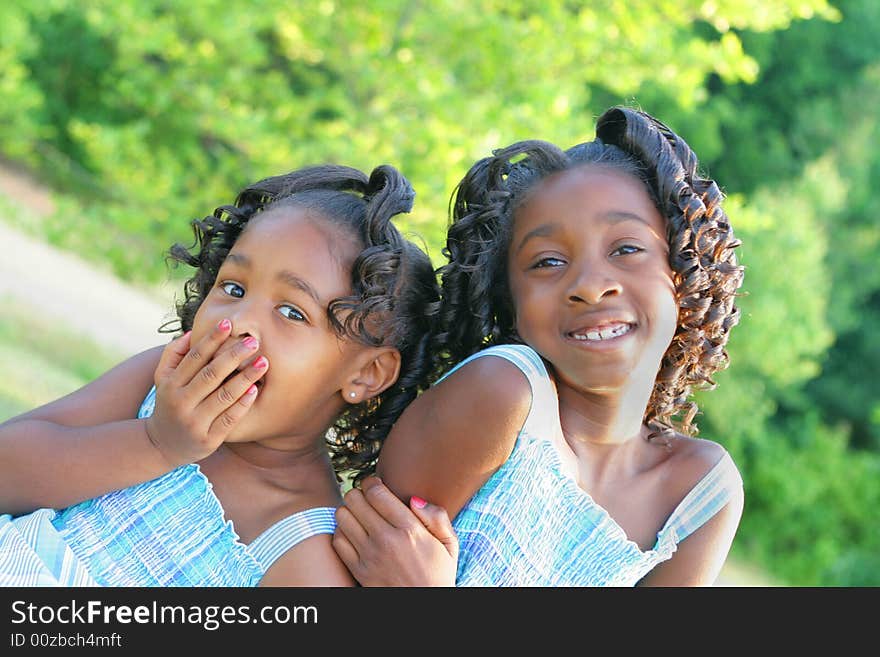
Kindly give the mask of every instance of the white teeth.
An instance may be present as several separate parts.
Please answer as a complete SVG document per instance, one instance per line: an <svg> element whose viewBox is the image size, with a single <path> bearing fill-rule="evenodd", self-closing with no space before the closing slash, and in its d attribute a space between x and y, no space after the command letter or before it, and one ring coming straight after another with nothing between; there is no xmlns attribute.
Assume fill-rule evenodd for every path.
<svg viewBox="0 0 880 657"><path fill-rule="evenodd" d="M617 325L606 327L596 330L590 330L585 333L573 333L571 334L574 339L582 341L599 341L611 339L622 335L630 331L630 324L617 324Z"/></svg>

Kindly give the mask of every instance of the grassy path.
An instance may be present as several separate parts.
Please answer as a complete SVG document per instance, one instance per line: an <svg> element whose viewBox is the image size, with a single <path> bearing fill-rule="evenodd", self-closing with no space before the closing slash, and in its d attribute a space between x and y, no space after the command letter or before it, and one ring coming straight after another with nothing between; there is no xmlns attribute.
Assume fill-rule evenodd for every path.
<svg viewBox="0 0 880 657"><path fill-rule="evenodd" d="M31 308L35 316L43 316L53 325L89 336L96 342L125 354L133 354L166 341L167 337L158 333L157 328L167 319L174 316L171 296L163 303L159 298L126 284L99 270L72 254L62 252L16 231L3 222L0 216L0 243L4 252L0 264L0 297L8 296Z"/></svg>

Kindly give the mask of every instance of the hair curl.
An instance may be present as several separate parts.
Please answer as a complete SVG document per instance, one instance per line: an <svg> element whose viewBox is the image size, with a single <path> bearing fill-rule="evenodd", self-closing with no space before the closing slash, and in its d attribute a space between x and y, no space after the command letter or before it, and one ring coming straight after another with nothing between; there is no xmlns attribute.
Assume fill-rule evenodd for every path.
<svg viewBox="0 0 880 657"><path fill-rule="evenodd" d="M507 280L507 257L515 211L542 180L554 173L589 164L621 170L642 181L666 222L670 264L679 308L678 327L662 361L643 421L652 428L652 436L677 430L695 436L697 404L689 399L693 390L715 388L714 373L728 366L727 342L731 328L740 321L735 299L743 280L743 267L738 265L734 249L740 245L721 206L723 195L716 182L699 174L697 157L684 140L662 123L645 112L616 106L603 113L597 122L596 139L564 151L549 142L534 140L517 142L475 163L457 186L450 203L451 222L443 255L450 261L440 269L443 303L433 344L446 367L489 345L522 342L516 332L514 306Z"/></svg>
<svg viewBox="0 0 880 657"><path fill-rule="evenodd" d="M350 472L356 481L373 471L383 439L409 402L436 379L436 365L429 348L432 322L439 309L439 288L432 264L425 252L403 236L391 221L392 217L411 210L415 193L408 180L395 168L385 164L374 169L369 177L359 170L337 165L306 167L283 175L270 177L250 185L239 194L234 204L220 206L209 216L192 222L196 242L189 248L177 243L169 251L169 260L196 268L193 276L184 283L184 299L176 306L179 324L162 330L190 330L196 313L213 286L222 263L251 220L270 209L297 207L316 211L323 219L357 237L363 247L351 266L352 295L332 300L327 307L328 319L337 334L371 346L393 346L402 354L399 378L380 395L356 405L349 405L327 432L327 441L336 473Z"/></svg>

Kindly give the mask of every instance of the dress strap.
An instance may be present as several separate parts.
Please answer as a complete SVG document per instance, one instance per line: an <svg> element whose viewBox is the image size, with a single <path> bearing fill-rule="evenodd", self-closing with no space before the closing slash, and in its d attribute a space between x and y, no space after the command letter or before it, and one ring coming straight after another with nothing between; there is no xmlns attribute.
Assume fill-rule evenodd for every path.
<svg viewBox="0 0 880 657"><path fill-rule="evenodd" d="M248 545L248 551L260 564L265 572L285 552L307 538L320 534L332 534L336 527L334 507L316 507L295 513L277 522L260 535Z"/></svg>
<svg viewBox="0 0 880 657"><path fill-rule="evenodd" d="M674 530L677 542L680 542L708 521L729 502L733 492L742 488L743 484L740 474L729 454L726 451L724 455L684 498L667 521L661 535L667 531Z"/></svg>
<svg viewBox="0 0 880 657"><path fill-rule="evenodd" d="M138 412L137 417L139 419L150 417L153 413L155 409L156 397L156 388L154 384L149 391L142 402Z"/></svg>

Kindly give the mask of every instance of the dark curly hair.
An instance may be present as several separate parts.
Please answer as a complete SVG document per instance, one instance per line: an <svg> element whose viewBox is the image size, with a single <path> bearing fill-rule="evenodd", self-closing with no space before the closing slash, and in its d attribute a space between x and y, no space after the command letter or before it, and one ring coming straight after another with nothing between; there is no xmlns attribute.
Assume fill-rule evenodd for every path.
<svg viewBox="0 0 880 657"><path fill-rule="evenodd" d="M177 243L169 250L169 260L196 268L194 275L184 283L185 298L177 306L178 320L163 327L163 331L190 330L199 307L215 283L218 271L233 246L252 218L270 209L297 207L312 210L358 239L363 247L351 268L352 296L331 300L327 310L329 322L338 334L371 346L394 346L401 354L401 371L395 383L378 396L356 405L349 405L326 434L336 474L347 472L357 481L373 471L382 442L408 403L436 379L436 365L429 348L431 327L439 306L439 288L432 263L424 251L403 236L391 222L393 216L411 211L415 193L410 184L398 170L386 164L375 168L369 177L357 169L333 164L303 168L283 175L266 178L243 189L233 205L221 205L209 216L192 222L196 242L189 248Z"/></svg>
<svg viewBox="0 0 880 657"><path fill-rule="evenodd" d="M714 373L728 366L727 342L731 328L739 322L739 311L734 302L743 279L743 267L738 264L733 250L740 245L721 206L723 195L716 182L699 174L697 157L682 138L649 114L630 108L616 107L604 112L597 122L596 139L564 151L548 142L534 140L517 142L474 164L456 188L450 203L451 222L444 251L449 263L440 268L443 304L433 346L438 351L444 369L488 345L521 342L516 332L514 307L507 280L507 256L515 212L540 181L557 172L589 164L624 171L642 181L666 222L670 264L679 308L678 328L663 358L644 420L652 430L651 437L677 430L693 436L698 430L693 421L698 409L689 398L693 390L715 388Z"/></svg>

